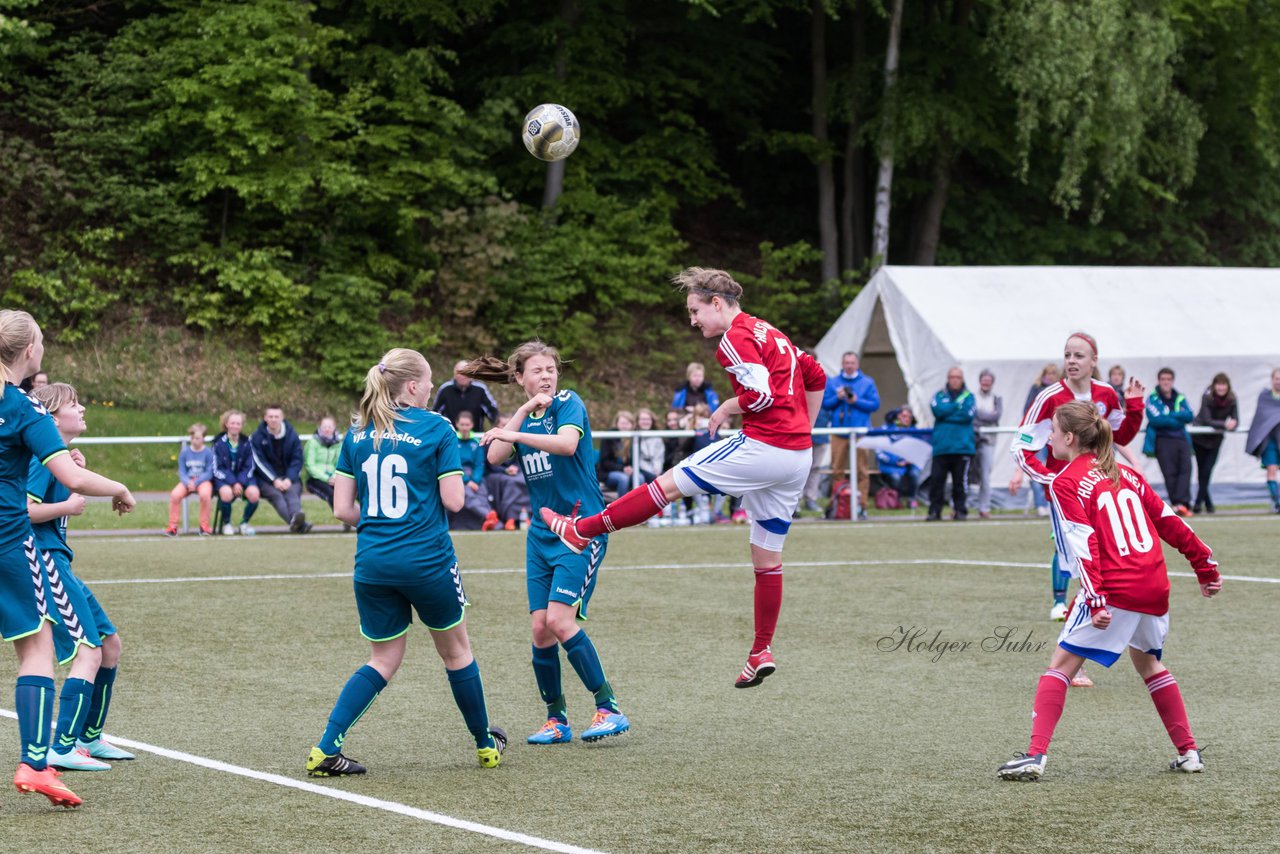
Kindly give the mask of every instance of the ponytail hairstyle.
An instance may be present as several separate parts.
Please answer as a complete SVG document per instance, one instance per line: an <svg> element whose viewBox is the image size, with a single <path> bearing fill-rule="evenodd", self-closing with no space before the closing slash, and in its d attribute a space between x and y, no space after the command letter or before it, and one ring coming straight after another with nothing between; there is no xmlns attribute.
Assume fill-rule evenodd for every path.
<svg viewBox="0 0 1280 854"><path fill-rule="evenodd" d="M50 415L55 415L63 406L76 404L78 400L76 391L71 385L64 383L53 383L33 390L28 395L44 407Z"/></svg>
<svg viewBox="0 0 1280 854"><path fill-rule="evenodd" d="M366 375L365 388L357 410L352 417L352 425L357 428L372 425L374 429L372 438L374 449L379 448L381 439L384 435L395 435L395 421L403 419L397 411L400 407L398 398L408 382L420 379L425 369L430 370L429 364L422 354L414 350L403 348L394 348L383 355L378 364L370 368Z"/></svg>
<svg viewBox="0 0 1280 854"><path fill-rule="evenodd" d="M1072 401L1057 408L1053 416L1062 432L1074 434L1080 451L1093 453L1096 459L1094 467L1114 483L1119 477L1110 423L1099 413L1094 405L1081 401Z"/></svg>
<svg viewBox="0 0 1280 854"><path fill-rule="evenodd" d="M39 326L27 311L5 309L0 311L0 366L4 372L4 379L16 385L26 378L13 375L13 366L39 335Z"/></svg>
<svg viewBox="0 0 1280 854"><path fill-rule="evenodd" d="M713 298L719 296L729 307L737 307L743 294L743 288L724 270L710 268L690 267L673 277L672 282L679 289L688 294L696 294L703 303L709 303Z"/></svg>
<svg viewBox="0 0 1280 854"><path fill-rule="evenodd" d="M505 362L496 357L487 355L479 358L464 361L456 372L461 375L487 382L506 383L515 383L517 375L523 373L526 362L532 357L541 355L548 356L554 360L558 374L562 371L563 361L557 349L537 339L520 344Z"/></svg>

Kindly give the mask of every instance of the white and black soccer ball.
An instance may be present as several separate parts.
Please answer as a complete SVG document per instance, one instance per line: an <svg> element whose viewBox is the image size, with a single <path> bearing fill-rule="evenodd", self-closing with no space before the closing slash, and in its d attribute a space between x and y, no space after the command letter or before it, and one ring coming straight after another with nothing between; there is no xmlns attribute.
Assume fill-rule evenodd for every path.
<svg viewBox="0 0 1280 854"><path fill-rule="evenodd" d="M525 116L522 132L524 145L533 156L544 161L557 161L568 157L577 147L581 137L579 124L573 113L563 105L547 103L537 106Z"/></svg>

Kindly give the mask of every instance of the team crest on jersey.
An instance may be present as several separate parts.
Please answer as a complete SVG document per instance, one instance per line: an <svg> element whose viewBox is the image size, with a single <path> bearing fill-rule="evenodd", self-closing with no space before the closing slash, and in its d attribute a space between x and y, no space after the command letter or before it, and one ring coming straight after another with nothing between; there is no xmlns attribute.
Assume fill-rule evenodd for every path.
<svg viewBox="0 0 1280 854"><path fill-rule="evenodd" d="M1107 410L1106 404L1102 401L1095 401L1095 406L1097 410L1100 415L1105 415Z"/></svg>

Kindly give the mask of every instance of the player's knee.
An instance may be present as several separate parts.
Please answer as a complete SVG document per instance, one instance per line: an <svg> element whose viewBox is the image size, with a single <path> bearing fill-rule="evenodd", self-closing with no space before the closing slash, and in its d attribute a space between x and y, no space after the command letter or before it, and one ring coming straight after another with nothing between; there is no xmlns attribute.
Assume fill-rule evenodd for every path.
<svg viewBox="0 0 1280 854"><path fill-rule="evenodd" d="M573 637L578 631L576 619L570 614L557 614L547 616L547 627L550 633L561 643Z"/></svg>
<svg viewBox="0 0 1280 854"><path fill-rule="evenodd" d="M103 638L101 651L102 659L101 666L113 667L117 664L120 658L122 650L122 642L117 632Z"/></svg>

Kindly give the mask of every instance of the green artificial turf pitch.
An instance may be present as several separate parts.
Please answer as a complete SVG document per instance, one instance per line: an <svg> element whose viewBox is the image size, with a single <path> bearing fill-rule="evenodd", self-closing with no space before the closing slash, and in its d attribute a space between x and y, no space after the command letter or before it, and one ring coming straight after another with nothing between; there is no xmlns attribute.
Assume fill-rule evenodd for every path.
<svg viewBox="0 0 1280 854"><path fill-rule="evenodd" d="M1277 710L1280 583L1229 580L1217 600L1203 600L1193 578L1173 577L1171 632L1164 659L1177 678L1209 768L1192 776L1167 771L1173 750L1140 680L1126 662L1091 670L1098 688L1071 691L1042 783L997 782L994 768L1026 745L1033 692L1060 625L1047 621L1049 531L1041 520L978 523L802 524L788 538L784 607L774 646L779 671L757 688L734 690L752 635L752 582L743 527L641 530L614 535L586 624L633 729L596 745L528 746L523 740L544 718L531 671L520 532L457 536L469 598L468 627L483 675L491 718L514 737L499 770L481 769L425 629L414 626L404 667L348 738L345 752L370 768L366 777L313 781L318 785L556 842L600 851L1274 851L1280 839ZM124 655L107 730L121 737L304 782L303 763L346 677L366 660L349 580L354 535L181 538L73 537L77 567L122 631ZM0 837L6 850L179 851L510 851L534 849L474 832L138 751L139 758L102 773L68 773L64 779L87 801L75 814L52 809L42 797L7 792L0 800ZM1229 575L1276 578L1280 519L1257 516L1194 520ZM563 678L575 734L589 722L592 702L566 661ZM0 732L16 755L17 723L0 717ZM15 658L4 656L0 676L10 685ZM153 579L288 577L143 583ZM1173 553L1170 570L1188 571ZM913 644L895 642L920 629Z"/></svg>

